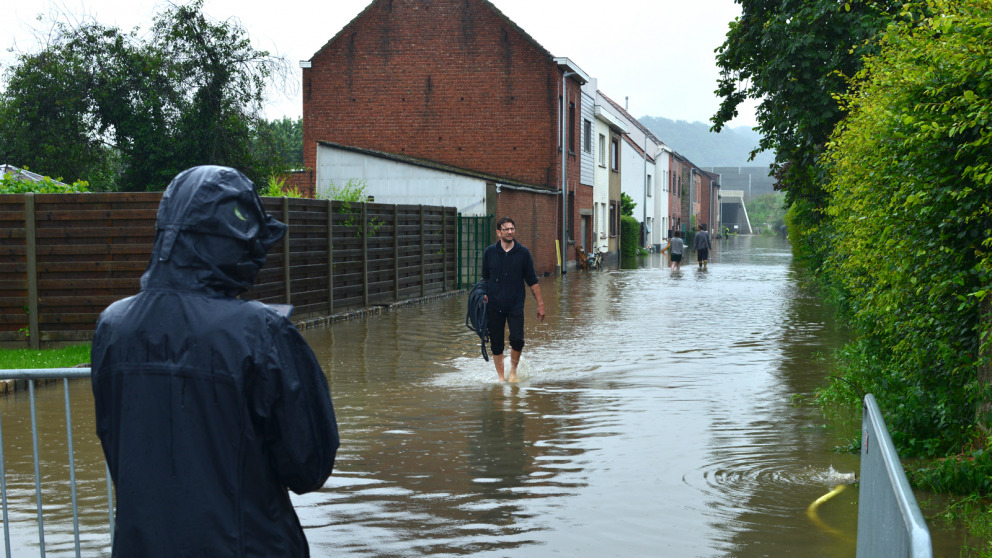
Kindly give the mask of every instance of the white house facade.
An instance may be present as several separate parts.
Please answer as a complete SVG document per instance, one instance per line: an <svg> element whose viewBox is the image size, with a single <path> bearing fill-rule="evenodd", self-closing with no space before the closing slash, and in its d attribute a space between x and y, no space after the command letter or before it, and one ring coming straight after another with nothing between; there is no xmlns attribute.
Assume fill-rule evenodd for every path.
<svg viewBox="0 0 992 558"><path fill-rule="evenodd" d="M594 231L594 249L605 251L610 250L610 217L611 135L625 134L627 130L625 124L599 102L595 78L591 82L591 94L596 94L596 102L593 107L594 116L593 125L593 143L594 179L593 183ZM613 201L618 204L618 199Z"/></svg>
<svg viewBox="0 0 992 558"><path fill-rule="evenodd" d="M642 246L659 248L667 236L668 225L668 210L667 187L670 170L668 166L668 154L670 150L665 144L622 107L601 92L597 92L597 101L617 119L623 122L627 132L622 143L622 170L621 190L636 204L633 215L643 226Z"/></svg>

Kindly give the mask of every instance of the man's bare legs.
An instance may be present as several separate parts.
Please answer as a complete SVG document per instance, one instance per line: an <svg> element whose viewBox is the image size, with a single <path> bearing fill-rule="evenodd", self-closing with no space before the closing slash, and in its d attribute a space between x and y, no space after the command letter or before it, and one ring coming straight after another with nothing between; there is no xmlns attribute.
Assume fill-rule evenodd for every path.
<svg viewBox="0 0 992 558"><path fill-rule="evenodd" d="M518 379L517 374L517 367L519 363L521 356L521 351L511 349L511 366L508 378L508 382L517 382Z"/></svg>
<svg viewBox="0 0 992 558"><path fill-rule="evenodd" d="M494 353L493 360L498 376L499 381L505 381L504 372L504 354L495 355ZM512 363L512 356L511 361ZM514 369L515 372L515 366Z"/></svg>

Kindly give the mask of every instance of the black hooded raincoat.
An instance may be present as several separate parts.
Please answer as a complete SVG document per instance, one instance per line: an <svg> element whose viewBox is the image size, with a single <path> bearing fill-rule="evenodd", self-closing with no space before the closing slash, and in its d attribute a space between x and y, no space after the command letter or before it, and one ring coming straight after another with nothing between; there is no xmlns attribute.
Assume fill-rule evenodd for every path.
<svg viewBox="0 0 992 558"><path fill-rule="evenodd" d="M234 298L251 287L267 252L285 233L286 226L266 214L250 180L234 169L206 166L183 171L169 186L159 206L155 247L138 295L114 303L101 314L92 344L92 385L95 397L97 429L116 489L115 557L296 557L309 555L307 542L286 490L303 493L320 489L331 473L339 438L327 381L311 350L286 315L262 303Z"/></svg>

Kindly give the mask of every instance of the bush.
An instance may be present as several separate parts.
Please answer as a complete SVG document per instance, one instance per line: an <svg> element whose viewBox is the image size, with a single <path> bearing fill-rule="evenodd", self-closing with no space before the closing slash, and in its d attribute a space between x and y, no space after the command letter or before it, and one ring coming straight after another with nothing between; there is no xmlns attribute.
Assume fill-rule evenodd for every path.
<svg viewBox="0 0 992 558"><path fill-rule="evenodd" d="M0 194L49 193L84 193L89 191L89 186L87 182L83 181L78 181L70 185L64 184L48 177L35 181L8 174L0 177Z"/></svg>
<svg viewBox="0 0 992 558"><path fill-rule="evenodd" d="M270 175L266 187L260 190L260 195L266 197L276 197L299 198L303 197L299 190L293 187L286 188L285 184L285 180L281 179L274 175Z"/></svg>
<svg viewBox="0 0 992 558"><path fill-rule="evenodd" d="M621 256L625 258L637 256L639 247L640 223L634 217L621 216Z"/></svg>
<svg viewBox="0 0 992 558"><path fill-rule="evenodd" d="M983 497L992 496L992 453L987 450L978 450L968 455L956 456L938 460L925 466L910 469L907 474L914 484L936 492L944 492L960 494L974 494Z"/></svg>

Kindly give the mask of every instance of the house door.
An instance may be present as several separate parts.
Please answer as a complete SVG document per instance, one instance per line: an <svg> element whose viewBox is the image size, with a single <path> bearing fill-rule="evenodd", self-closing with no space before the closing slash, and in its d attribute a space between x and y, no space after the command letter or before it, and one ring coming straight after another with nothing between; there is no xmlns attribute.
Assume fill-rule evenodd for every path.
<svg viewBox="0 0 992 558"><path fill-rule="evenodd" d="M591 246L590 237L590 216L586 215L581 215L581 234L580 239L581 251L584 253L590 252L589 247Z"/></svg>

